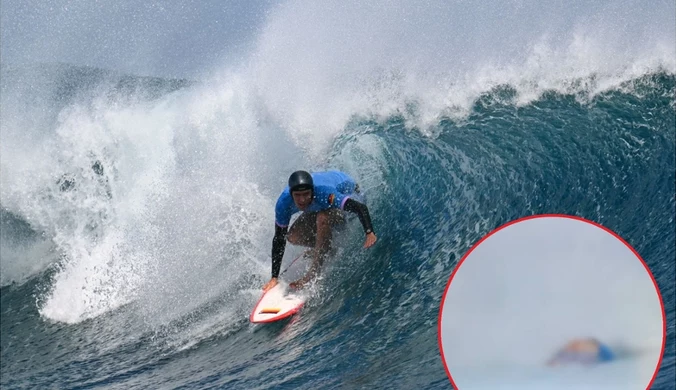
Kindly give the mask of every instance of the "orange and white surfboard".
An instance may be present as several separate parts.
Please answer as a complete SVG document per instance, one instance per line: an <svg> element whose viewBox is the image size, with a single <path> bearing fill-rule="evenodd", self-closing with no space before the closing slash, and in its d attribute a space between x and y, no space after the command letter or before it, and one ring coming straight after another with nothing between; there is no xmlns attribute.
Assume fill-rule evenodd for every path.
<svg viewBox="0 0 676 390"><path fill-rule="evenodd" d="M299 295L286 293L287 287L286 283L280 282L276 286L264 293L255 306L250 316L251 323L267 323L277 321L292 316L300 310L305 302L305 298Z"/></svg>

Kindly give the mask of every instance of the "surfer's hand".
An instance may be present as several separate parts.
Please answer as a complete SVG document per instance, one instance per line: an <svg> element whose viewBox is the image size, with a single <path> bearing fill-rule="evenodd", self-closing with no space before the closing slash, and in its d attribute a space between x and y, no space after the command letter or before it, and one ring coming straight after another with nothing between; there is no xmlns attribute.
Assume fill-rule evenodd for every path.
<svg viewBox="0 0 676 390"><path fill-rule="evenodd" d="M277 278L271 278L271 280L264 285L262 289L265 292L274 287L278 284Z"/></svg>
<svg viewBox="0 0 676 390"><path fill-rule="evenodd" d="M376 234L372 232L366 235L366 239L363 247L366 248L368 248L374 245L377 240Z"/></svg>

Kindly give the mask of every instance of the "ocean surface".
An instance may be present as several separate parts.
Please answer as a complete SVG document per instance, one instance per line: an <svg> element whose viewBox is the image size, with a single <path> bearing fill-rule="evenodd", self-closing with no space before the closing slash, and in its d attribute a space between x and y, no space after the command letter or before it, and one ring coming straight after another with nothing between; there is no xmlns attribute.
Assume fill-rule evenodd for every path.
<svg viewBox="0 0 676 390"><path fill-rule="evenodd" d="M219 388L228 389L450 389L451 385L440 356L437 328L442 295L454 267L471 246L492 230L516 218L545 213L570 214L599 223L620 235L642 256L657 281L668 318L666 349L652 389L673 389L676 382L676 66L671 53L648 50L617 64L594 54L565 63L569 51L538 52L520 67L485 67L472 78L461 72L413 72L400 61L398 69L325 66L327 78L318 78L323 66L278 68L280 44L280 19L262 34L257 63L194 79L155 78L68 64L3 64L1 69L0 174L0 388L5 389L44 388L73 389ZM365 190L378 241L373 249L363 250L363 231L355 220L340 237L338 254L330 260L301 313L289 321L265 325L249 324L248 316L269 276L275 202L290 173L297 169L320 170L329 167L349 172ZM289 247L284 267L300 249ZM327 54L326 64L344 60Z"/></svg>

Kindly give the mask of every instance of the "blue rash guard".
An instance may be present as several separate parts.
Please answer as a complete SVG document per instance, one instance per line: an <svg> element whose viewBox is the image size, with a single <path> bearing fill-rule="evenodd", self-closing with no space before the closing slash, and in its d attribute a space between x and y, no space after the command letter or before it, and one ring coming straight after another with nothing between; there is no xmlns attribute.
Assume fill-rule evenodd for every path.
<svg viewBox="0 0 676 390"><path fill-rule="evenodd" d="M615 355L611 349L606 345L602 343L599 343L598 360L600 362L606 362L611 361L615 359Z"/></svg>
<svg viewBox="0 0 676 390"><path fill-rule="evenodd" d="M332 170L334 171L318 172L311 174L314 184L313 201L305 211L310 212L315 212L333 208L344 209L345 202L351 198L357 201L363 202L363 196L355 190L357 186L354 180L348 175L340 171ZM277 200L275 211L275 223L280 227L288 227L292 216L299 211L294 202L287 185Z"/></svg>

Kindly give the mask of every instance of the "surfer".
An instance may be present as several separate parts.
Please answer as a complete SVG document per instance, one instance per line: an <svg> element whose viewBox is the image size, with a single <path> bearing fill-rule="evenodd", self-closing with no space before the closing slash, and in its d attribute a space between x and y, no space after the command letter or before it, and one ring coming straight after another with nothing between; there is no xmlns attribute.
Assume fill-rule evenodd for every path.
<svg viewBox="0 0 676 390"><path fill-rule="evenodd" d="M570 363L592 364L597 363L607 362L615 359L615 355L611 349L605 344L593 338L588 338L584 339L576 339L569 342L552 357L546 364L553 366Z"/></svg>
<svg viewBox="0 0 676 390"><path fill-rule="evenodd" d="M317 276L324 261L331 248L332 229L345 223L345 211L357 214L366 235L364 249L374 245L377 239L373 229L368 209L363 202L363 195L355 181L348 175L339 171L333 171L309 173L305 171L296 171L290 176L287 186L277 200L275 211L275 233L272 244L272 279L263 286L264 292L275 286L278 278L287 240L293 244L313 248L312 264L304 277L290 284L291 288L300 288ZM289 229L289 225L292 215L300 211L302 213Z"/></svg>

